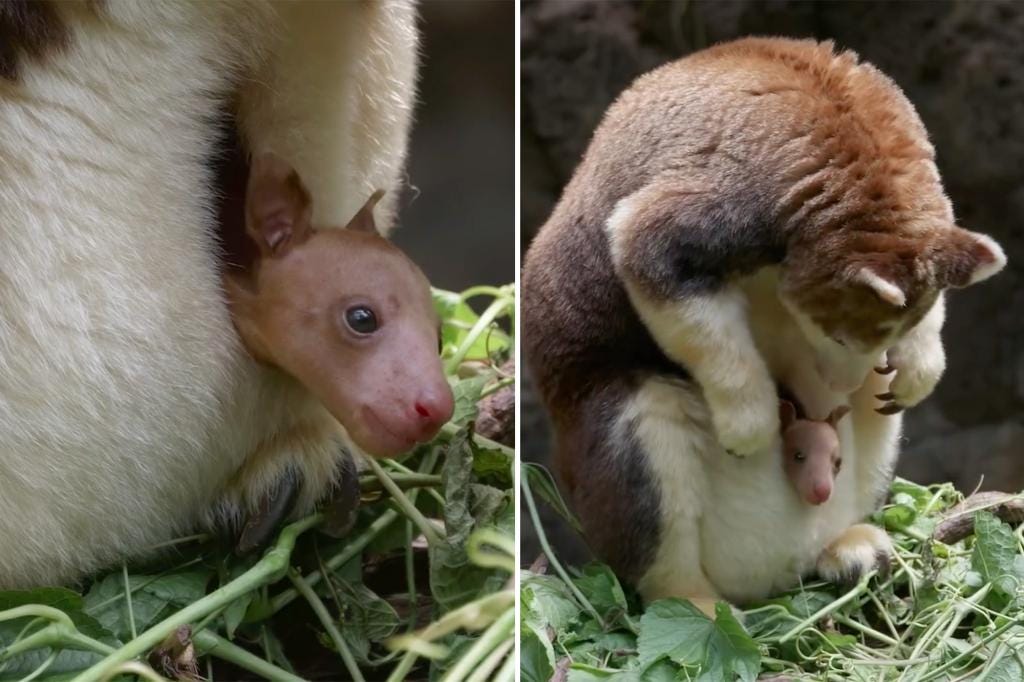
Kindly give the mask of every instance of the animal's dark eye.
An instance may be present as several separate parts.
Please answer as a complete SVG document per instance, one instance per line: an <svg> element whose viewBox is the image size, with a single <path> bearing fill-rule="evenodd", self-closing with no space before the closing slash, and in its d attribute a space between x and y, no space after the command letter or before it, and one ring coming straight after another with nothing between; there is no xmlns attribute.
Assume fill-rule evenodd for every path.
<svg viewBox="0 0 1024 682"><path fill-rule="evenodd" d="M793 456L795 460L800 461L804 461L806 458L805 454L798 450L793 453Z"/></svg>
<svg viewBox="0 0 1024 682"><path fill-rule="evenodd" d="M845 341L837 337L834 336L829 338L835 343L839 345L844 347L847 345Z"/></svg>
<svg viewBox="0 0 1024 682"><path fill-rule="evenodd" d="M842 467L842 459L840 458L838 459L837 459L834 465L834 469L837 474L841 469Z"/></svg>
<svg viewBox="0 0 1024 682"><path fill-rule="evenodd" d="M350 329L357 334L364 335L370 335L378 329L378 322L374 313L369 307L358 305L350 308L345 311L345 322Z"/></svg>

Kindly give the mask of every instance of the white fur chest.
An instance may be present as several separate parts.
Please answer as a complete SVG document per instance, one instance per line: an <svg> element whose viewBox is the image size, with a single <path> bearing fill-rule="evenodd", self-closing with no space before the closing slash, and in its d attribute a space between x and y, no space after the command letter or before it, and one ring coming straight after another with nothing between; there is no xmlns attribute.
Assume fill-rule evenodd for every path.
<svg viewBox="0 0 1024 682"><path fill-rule="evenodd" d="M716 592L733 601L744 602L767 597L798 582L800 576L811 571L821 551L851 525L863 519L872 510L895 463L901 416L881 416L874 411L878 404L873 395L887 390L888 378L872 373L862 388L850 396L833 393L816 374L809 350L797 327L776 296L777 274L769 268L743 282L749 323L757 346L774 377L794 392L810 416L821 418L838 404L849 404L852 414L837 425L844 464L828 503L815 507L800 501L783 470L780 442L743 459L730 456L717 441L705 400L693 383L651 378L639 390L622 416L635 423L659 488L661 503L661 535L656 557L639 586L647 598L700 593L705 579Z"/></svg>
<svg viewBox="0 0 1024 682"><path fill-rule="evenodd" d="M856 456L853 452L843 455L848 469L837 477L832 497L821 506L811 506L800 499L784 473L779 448L775 447L746 458L738 458L721 451L704 453L710 496L700 523L702 566L711 581L726 598L740 603L763 597L796 584L801 576L809 572L822 548L848 526L859 519L858 489L853 471Z"/></svg>

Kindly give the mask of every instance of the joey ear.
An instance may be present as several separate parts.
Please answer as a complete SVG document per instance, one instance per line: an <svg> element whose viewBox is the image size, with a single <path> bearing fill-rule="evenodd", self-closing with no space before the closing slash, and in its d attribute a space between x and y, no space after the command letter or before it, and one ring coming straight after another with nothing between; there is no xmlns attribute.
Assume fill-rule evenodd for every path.
<svg viewBox="0 0 1024 682"><path fill-rule="evenodd" d="M375 222L373 215L373 209L379 201L385 194L385 190L381 189L374 192L355 216L349 222L346 226L346 229L374 234L379 234Z"/></svg>
<svg viewBox="0 0 1024 682"><path fill-rule="evenodd" d="M791 402L784 399L780 399L779 404L779 414L781 423L781 427L783 431L793 424L797 419L797 414L795 405Z"/></svg>
<svg viewBox="0 0 1024 682"><path fill-rule="evenodd" d="M268 152L253 158L246 193L246 231L258 246L262 257L279 257L284 255L293 247L305 241L312 235L311 218L312 212L310 195L292 166L276 155Z"/></svg>
<svg viewBox="0 0 1024 682"><path fill-rule="evenodd" d="M1003 269L1007 261L1005 253L998 243L989 236L954 227L946 238L945 243L932 255L938 286L961 288L984 280L996 274Z"/></svg>
<svg viewBox="0 0 1024 682"><path fill-rule="evenodd" d="M902 307L906 305L906 296L904 292L898 285L883 277L869 266L864 266L859 269L854 276L853 280L857 283L870 287L884 301L896 307Z"/></svg>
<svg viewBox="0 0 1024 682"><path fill-rule="evenodd" d="M834 427L846 414L850 412L851 408L846 405L840 405L833 410L828 416L825 421L830 425Z"/></svg>

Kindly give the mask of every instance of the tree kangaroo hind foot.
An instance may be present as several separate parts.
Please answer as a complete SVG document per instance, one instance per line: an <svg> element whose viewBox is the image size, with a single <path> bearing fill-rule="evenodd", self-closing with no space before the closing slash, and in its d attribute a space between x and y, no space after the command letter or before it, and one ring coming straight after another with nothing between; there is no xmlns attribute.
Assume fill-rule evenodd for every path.
<svg viewBox="0 0 1024 682"><path fill-rule="evenodd" d="M859 581L868 572L875 570L883 577L888 574L893 551L891 541L884 530L872 525L863 523L851 526L821 552L817 561L817 571L822 578L842 586L851 586Z"/></svg>

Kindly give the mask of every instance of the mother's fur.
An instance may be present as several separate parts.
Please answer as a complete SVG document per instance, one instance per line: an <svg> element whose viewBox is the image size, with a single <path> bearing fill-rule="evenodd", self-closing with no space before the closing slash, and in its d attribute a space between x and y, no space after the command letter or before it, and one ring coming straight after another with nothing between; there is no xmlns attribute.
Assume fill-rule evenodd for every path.
<svg viewBox="0 0 1024 682"><path fill-rule="evenodd" d="M523 276L524 353L556 427L556 462L593 548L650 598L672 595L695 598L705 608L719 596L741 601L765 596L815 567L829 579L849 578L880 564L890 544L879 529L859 524L883 494L897 455L902 409L917 404L931 392L946 366L941 341L944 289L970 285L999 271L1006 258L992 239L957 228L934 163L934 151L912 106L889 79L851 53L835 53L831 44L777 39L745 39L703 51L644 75L610 107L576 173L527 255ZM821 418L841 403L853 409L839 429L845 472L828 504L812 508L798 502L780 467L776 382L788 386L812 418ZM895 375L871 372L888 361Z"/></svg>
<svg viewBox="0 0 1024 682"><path fill-rule="evenodd" d="M53 5L41 20L56 40L27 36L23 3L10 3L0 15L2 33L26 41L6 46L0 78L0 459L0 586L6 588L69 581L110 563L136 556L201 522L238 519L289 464L297 465L305 477L303 507L330 489L344 436L337 423L295 383L247 358L231 326L220 285L213 167L224 120L237 120L237 134L248 151L273 151L290 161L309 185L317 224L345 225L372 191L399 186L414 95L417 37L411 1L139 3L108 1ZM395 190L377 210L377 223L385 230L393 224Z"/></svg>

